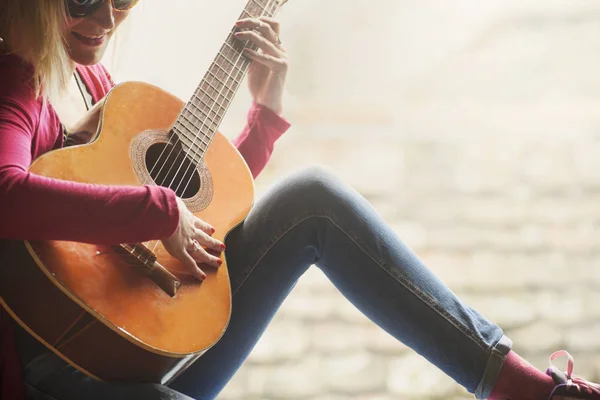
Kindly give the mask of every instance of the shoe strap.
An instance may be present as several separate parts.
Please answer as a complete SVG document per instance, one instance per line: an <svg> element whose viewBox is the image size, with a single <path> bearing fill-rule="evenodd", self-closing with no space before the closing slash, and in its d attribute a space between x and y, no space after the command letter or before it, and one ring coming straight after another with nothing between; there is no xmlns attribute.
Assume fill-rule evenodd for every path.
<svg viewBox="0 0 600 400"><path fill-rule="evenodd" d="M551 365L554 366L553 360L557 358L562 356L566 356L567 358L567 367L566 374L569 379L571 379L572 374L574 367L574 361L573 357L566 351L564 350L560 350L555 352L551 355L549 360Z"/></svg>
<svg viewBox="0 0 600 400"><path fill-rule="evenodd" d="M595 394L600 396L600 385L598 384L587 381L579 377L573 377L574 363L574 359L566 350L560 350L553 353L550 357L550 361L551 367L557 368L552 362L557 358L563 356L567 356L567 369L566 371L567 381L566 385L569 390L573 386L577 391L585 391L590 394Z"/></svg>

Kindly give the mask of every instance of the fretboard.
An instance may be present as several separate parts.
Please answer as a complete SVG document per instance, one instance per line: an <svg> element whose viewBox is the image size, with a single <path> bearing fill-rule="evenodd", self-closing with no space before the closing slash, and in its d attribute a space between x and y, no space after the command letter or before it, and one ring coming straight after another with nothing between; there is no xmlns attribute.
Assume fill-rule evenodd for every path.
<svg viewBox="0 0 600 400"><path fill-rule="evenodd" d="M173 127L173 132L177 135L184 150L195 163L202 160L233 98L245 76L251 61L241 53L244 48L258 49L255 45L248 41L241 41L233 36L238 29L234 27L229 34L192 97L186 104L184 108ZM282 4L282 0L249 0L239 19L246 18L254 18L262 16L274 16Z"/></svg>

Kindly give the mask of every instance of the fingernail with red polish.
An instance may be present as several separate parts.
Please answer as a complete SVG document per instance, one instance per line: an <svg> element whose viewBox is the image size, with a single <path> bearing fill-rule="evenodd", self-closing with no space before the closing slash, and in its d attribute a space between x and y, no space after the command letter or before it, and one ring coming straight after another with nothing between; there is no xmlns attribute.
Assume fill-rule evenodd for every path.
<svg viewBox="0 0 600 400"><path fill-rule="evenodd" d="M218 258L217 263L219 266L222 265L222 261L223 260L219 259Z"/></svg>
<svg viewBox="0 0 600 400"><path fill-rule="evenodd" d="M211 226L211 234L215 232L215 228L212 228Z"/></svg>
<svg viewBox="0 0 600 400"><path fill-rule="evenodd" d="M225 244L221 244L220 247L223 252L226 248L226 245Z"/></svg>

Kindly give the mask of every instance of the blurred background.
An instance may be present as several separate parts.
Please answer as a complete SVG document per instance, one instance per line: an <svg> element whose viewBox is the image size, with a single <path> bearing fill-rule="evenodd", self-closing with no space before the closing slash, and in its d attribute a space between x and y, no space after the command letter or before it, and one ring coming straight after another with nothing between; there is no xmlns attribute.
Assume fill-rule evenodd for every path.
<svg viewBox="0 0 600 400"><path fill-rule="evenodd" d="M295 169L318 163L327 165L369 199L402 239L459 295L490 319L500 324L515 343L514 349L545 371L550 353L564 347L576 357L575 373L600 382L600 137L600 2L593 0L289 0L278 16L282 24L281 36L291 61L283 115L294 125L278 142L270 164L257 181L257 195ZM227 400L282 399L349 400L472 398L464 390L413 352L377 328L342 297L315 266L300 281L260 340L253 353L219 398ZM143 0L119 41L115 59L108 63L117 80L140 80L154 83L185 100L190 97L245 4L243 0ZM245 85L234 101L220 130L231 139L243 128L250 99Z"/></svg>

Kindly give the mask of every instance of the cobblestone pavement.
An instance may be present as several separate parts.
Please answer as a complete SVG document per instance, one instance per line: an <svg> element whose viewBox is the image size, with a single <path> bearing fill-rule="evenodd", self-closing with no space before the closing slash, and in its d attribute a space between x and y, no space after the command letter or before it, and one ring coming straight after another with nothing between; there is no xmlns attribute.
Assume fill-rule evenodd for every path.
<svg viewBox="0 0 600 400"><path fill-rule="evenodd" d="M550 352L565 347L576 356L576 373L600 382L600 237L600 2L593 0L421 0L293 0L281 12L282 37L292 59L285 114L295 125L278 143L273 159L257 183L258 193L293 170L316 163L329 166L367 197L403 240L455 291L483 314L500 324L515 343L515 349L543 369ZM245 364L220 396L223 400L251 399L379 400L388 399L471 398L462 388L400 343L378 329L341 296L314 266L299 282ZM240 130L249 99L245 91L239 93L221 130L233 134Z"/></svg>

